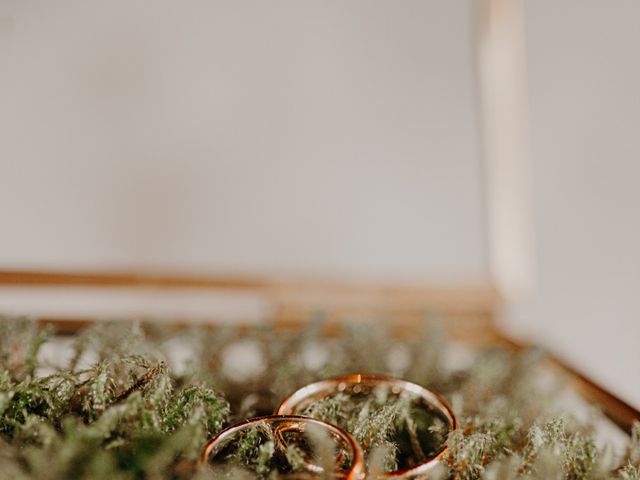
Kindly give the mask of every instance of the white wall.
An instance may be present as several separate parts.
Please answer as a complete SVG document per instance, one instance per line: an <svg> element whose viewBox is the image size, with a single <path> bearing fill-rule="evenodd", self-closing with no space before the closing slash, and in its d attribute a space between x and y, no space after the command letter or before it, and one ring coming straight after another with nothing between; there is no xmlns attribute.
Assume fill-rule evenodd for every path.
<svg viewBox="0 0 640 480"><path fill-rule="evenodd" d="M537 0L525 3L531 117L532 177L537 275L534 294L529 304L516 306L508 320L516 323L521 331L532 334L580 369L636 404L640 405L640 218L638 211L640 203L640 58L638 54L640 3L634 0L607 2L596 0Z"/></svg>
<svg viewBox="0 0 640 480"><path fill-rule="evenodd" d="M105 2L4 0L0 10L0 268L119 268L216 272L392 276L435 281L485 281L489 278L477 119L474 54L478 40L472 1L355 1L113 1ZM640 362L640 216L634 211L640 203L640 108L639 3L634 0L540 0L524 2L532 152L519 152L531 158L532 219L535 274L530 300L511 305L505 326L535 338L634 403L640 404L638 369ZM498 151L507 159L506 143L488 143L486 154ZM511 195L518 182L502 184ZM488 138L500 139L500 132L484 131ZM486 0L508 8L509 2Z"/></svg>
<svg viewBox="0 0 640 480"><path fill-rule="evenodd" d="M337 275L371 275L472 282L487 279L474 75L472 1L269 1L75 1L41 2L20 0L0 3L0 212L2 221L0 268L134 268L243 273L303 273Z"/></svg>

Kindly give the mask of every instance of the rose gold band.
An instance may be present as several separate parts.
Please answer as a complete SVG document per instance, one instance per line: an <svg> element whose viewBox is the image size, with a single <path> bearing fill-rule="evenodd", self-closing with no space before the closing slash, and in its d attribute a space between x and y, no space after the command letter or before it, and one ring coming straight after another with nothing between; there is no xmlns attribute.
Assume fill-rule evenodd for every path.
<svg viewBox="0 0 640 480"><path fill-rule="evenodd" d="M294 415L271 415L251 419L240 423L226 429L211 439L205 447L200 461L202 465L207 464L220 453L225 446L232 442L235 435L244 430L263 424L273 429L276 438L280 438L282 432L289 431L304 432L307 425L316 425L327 431L335 441L349 453L351 461L349 469L339 476L347 480L363 480L365 473L364 455L360 446L351 435L339 427L313 418Z"/></svg>
<svg viewBox="0 0 640 480"><path fill-rule="evenodd" d="M277 414L285 415L300 414L313 402L337 393L354 394L366 394L376 387L385 386L395 395L401 396L410 395L422 401L425 405L434 410L445 420L450 431L456 430L458 426L458 421L453 411L447 402L437 394L417 384L392 377L376 375L353 374L313 383L299 389L282 402L276 411ZM430 472L438 465L446 453L448 446L444 446L432 457L423 462L406 469L385 473L386 478L410 478Z"/></svg>

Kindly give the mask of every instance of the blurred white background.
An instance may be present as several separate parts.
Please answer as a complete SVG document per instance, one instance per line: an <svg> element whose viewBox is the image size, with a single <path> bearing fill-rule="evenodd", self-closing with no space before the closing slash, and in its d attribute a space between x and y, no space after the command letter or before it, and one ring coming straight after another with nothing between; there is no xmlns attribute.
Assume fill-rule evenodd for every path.
<svg viewBox="0 0 640 480"><path fill-rule="evenodd" d="M640 202L640 110L639 3L634 0L572 0L305 1L111 1L107 2L3 0L0 4L0 269L115 269L211 273L360 277L429 282L435 285L497 285L507 298L502 322L509 331L536 339L625 398L640 406L640 319L640 218L634 209Z"/></svg>
<svg viewBox="0 0 640 480"><path fill-rule="evenodd" d="M13 205L0 259L3 265L43 267L138 267L197 271L407 275L480 281L486 277L486 266L474 75L472 17L467 2L437 3L413 1L398 9L389 2L276 2L234 1L88 2L81 0L50 3L20 2L4 7L0 129L6 165L0 202Z"/></svg>

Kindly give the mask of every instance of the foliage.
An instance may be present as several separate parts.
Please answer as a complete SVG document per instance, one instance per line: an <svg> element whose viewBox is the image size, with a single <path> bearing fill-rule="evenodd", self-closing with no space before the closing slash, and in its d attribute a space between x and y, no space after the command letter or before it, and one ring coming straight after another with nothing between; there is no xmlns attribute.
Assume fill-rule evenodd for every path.
<svg viewBox="0 0 640 480"><path fill-rule="evenodd" d="M89 478L96 479L165 478L168 471L177 477L190 475L192 468L185 468L186 461L196 459L205 440L223 427L228 417L229 407L224 398L204 384L195 381L183 382L171 374L165 362L152 357L131 354L138 351L129 327L99 327L79 338L74 347L72 359L81 356L89 342L97 359L90 367L57 369L46 375L36 375L38 364L35 360L48 332L38 331L32 322L5 322L0 324L2 343L0 370L0 430L3 440L0 450L0 473L8 478L33 478L44 479Z"/></svg>
<svg viewBox="0 0 640 480"><path fill-rule="evenodd" d="M635 427L627 452L618 458L610 447L596 448L592 424L578 421L556 404L562 385L539 383L544 357L538 350L517 354L503 349L478 350L464 365L451 354L456 351L429 321L422 334L395 341L382 326L345 325L337 338L321 335L322 322L313 322L306 330L286 332L261 327L242 332L230 327L185 329L177 332L154 324L144 325L126 322L100 323L69 339L60 337L28 320L0 319L0 479L128 479L276 478L272 463L274 455L280 455L295 468L305 453L293 446L281 453L268 436L245 436L236 444L236 465L229 465L224 475L197 468L197 460L206 441L231 423L257 415L272 413L280 401L299 387L322 378L353 372L393 374L437 390L450 400L461 421L461 429L450 435L441 478L462 480L559 479L640 479L640 426ZM402 460L398 431L415 432L423 423L413 404L383 395L372 396L356 404L338 396L312 404L308 413L344 426L366 447L371 475L393 468ZM326 455L327 445L316 438L313 449ZM426 425L436 433L437 425Z"/></svg>

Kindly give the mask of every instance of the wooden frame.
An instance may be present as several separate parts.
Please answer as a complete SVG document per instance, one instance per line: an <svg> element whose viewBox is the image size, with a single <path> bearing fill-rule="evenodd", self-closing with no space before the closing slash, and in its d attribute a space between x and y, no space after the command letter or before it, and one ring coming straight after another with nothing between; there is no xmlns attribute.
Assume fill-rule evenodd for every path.
<svg viewBox="0 0 640 480"><path fill-rule="evenodd" d="M395 285L376 282L323 280L306 278L297 279L232 277L206 277L120 273L36 272L0 271L0 287L70 287L122 289L158 289L175 292L197 289L201 291L222 292L242 292L258 296L272 305L273 313L270 317L277 326L294 326L320 310L325 314L328 324L343 318L355 318L374 315L393 317L396 330L401 331L409 328L424 317L424 312L431 310L446 318L445 326L449 334L456 339L484 343L494 341L497 335L494 319L494 309L501 299L493 287L484 285L461 287L437 287L413 284ZM55 320L58 327L74 329L78 321L91 322L91 318L73 318L47 317L46 320Z"/></svg>

